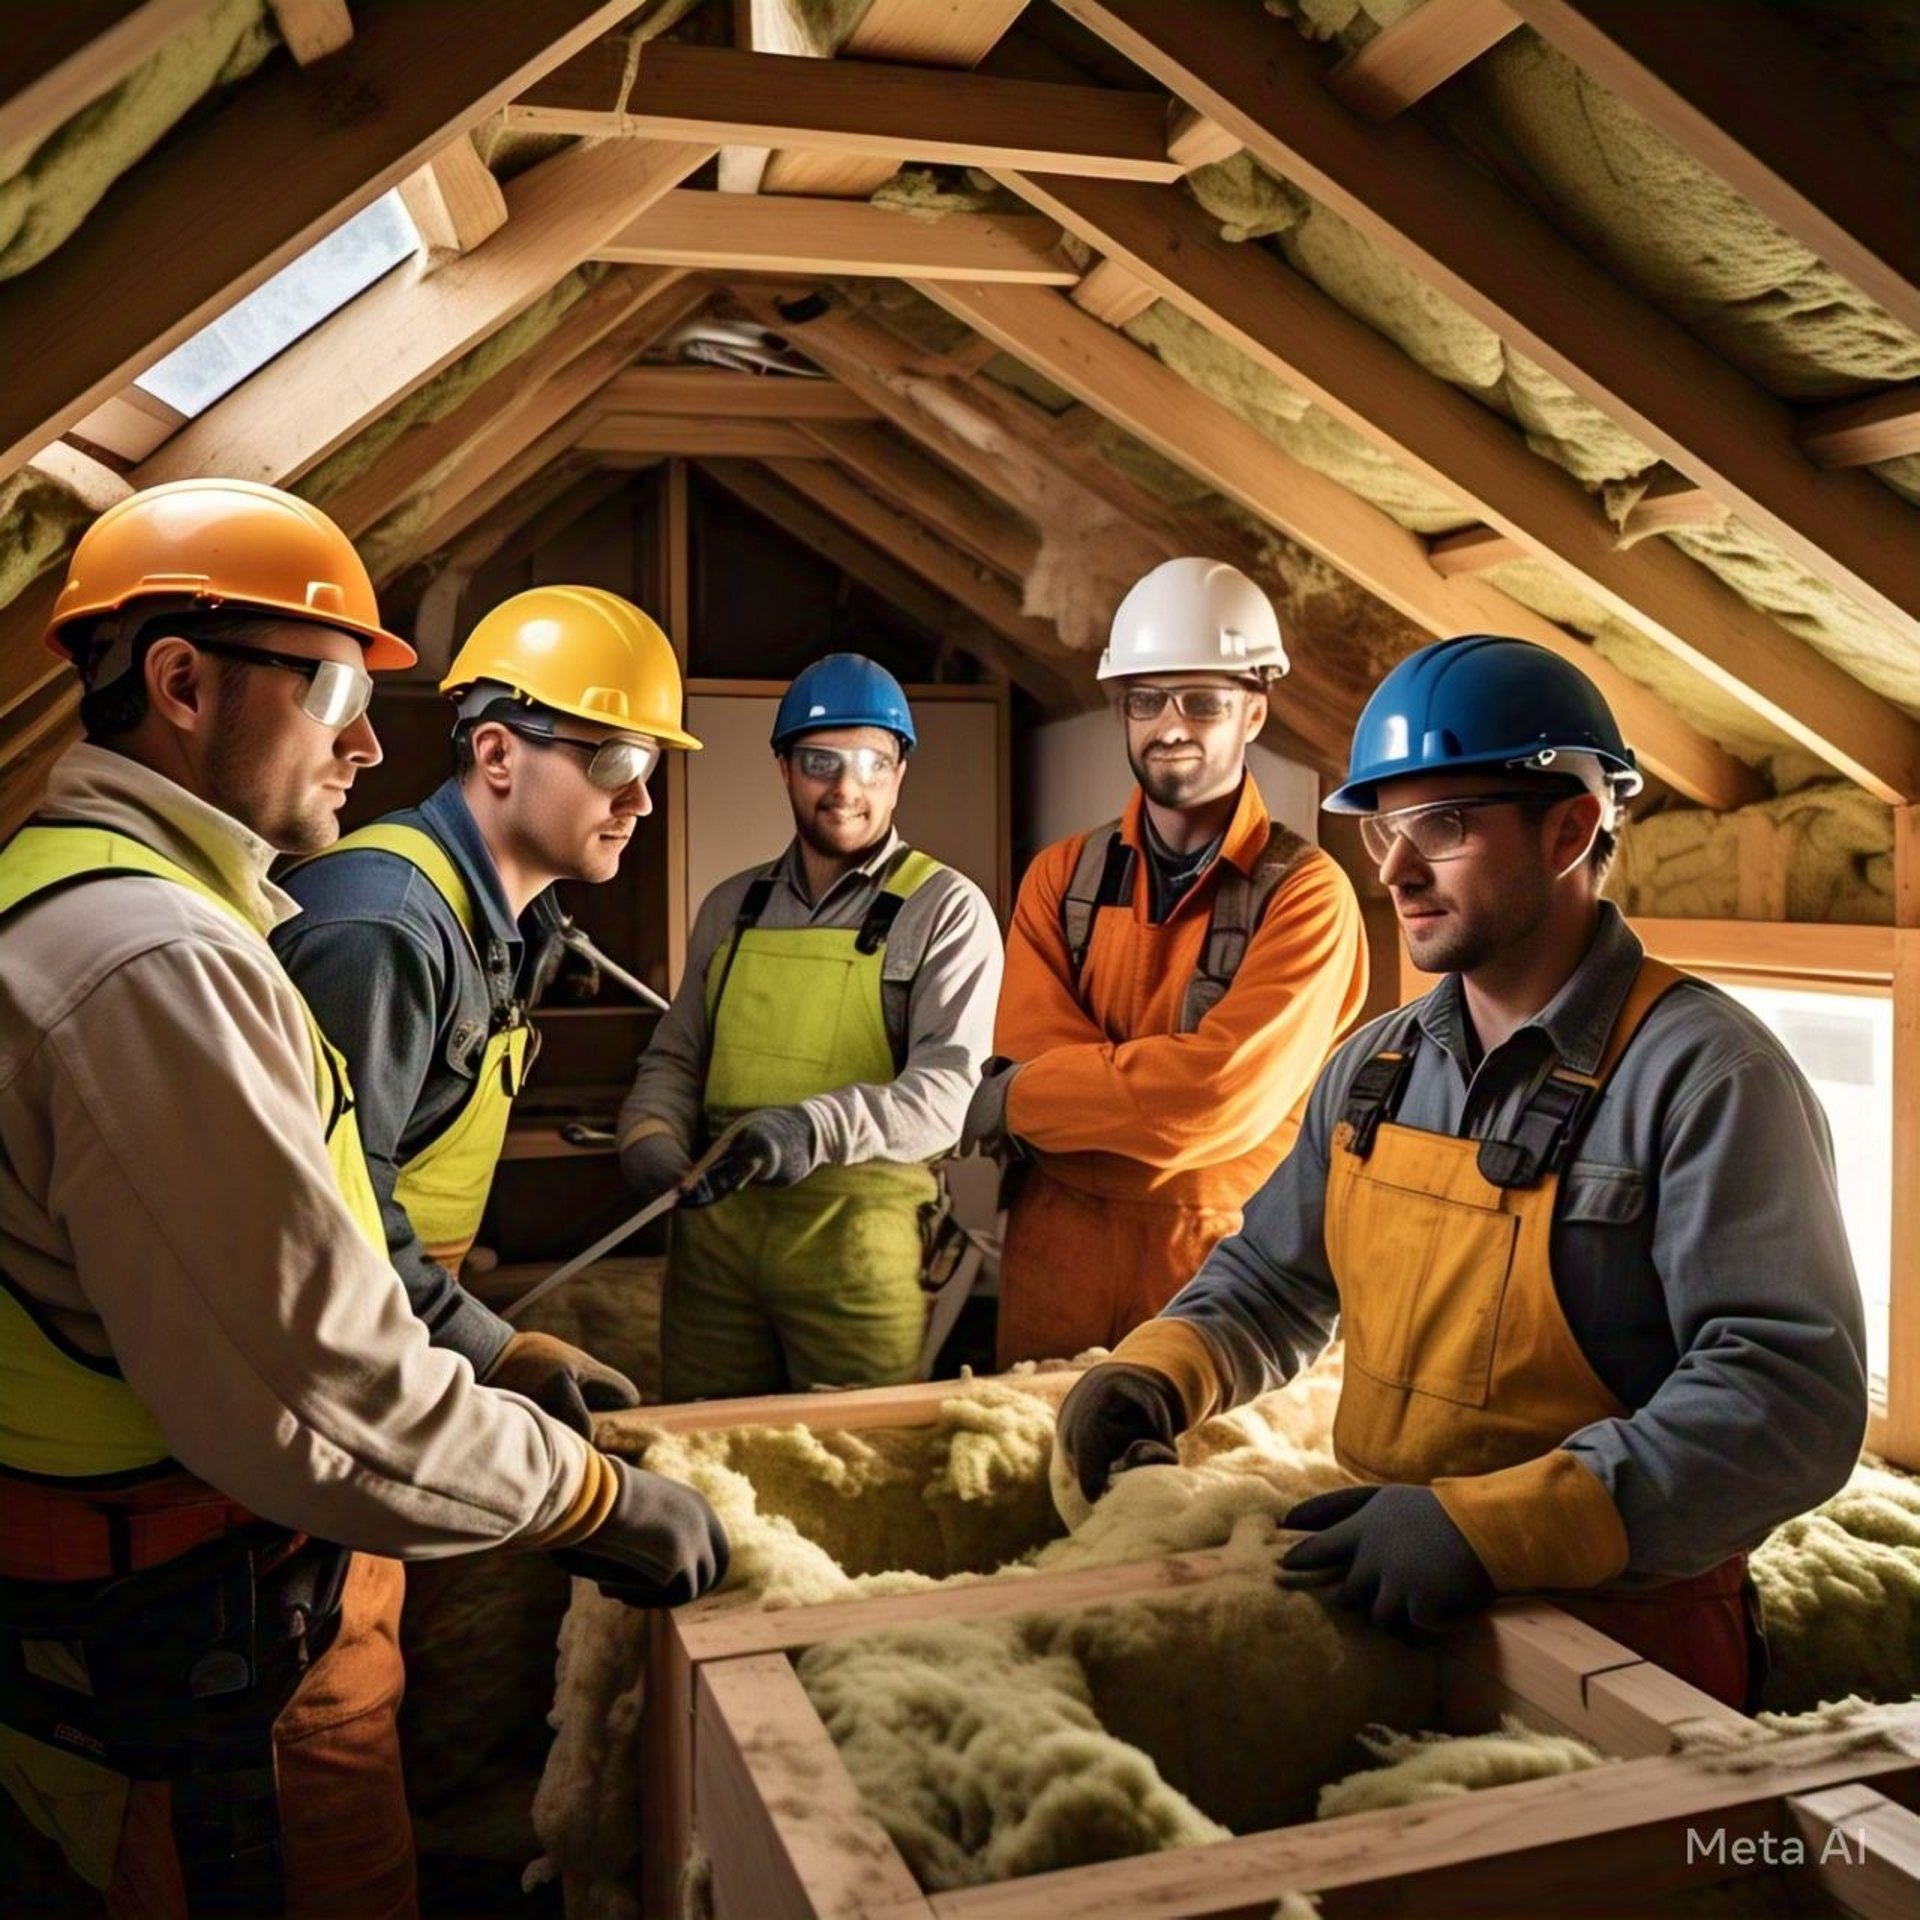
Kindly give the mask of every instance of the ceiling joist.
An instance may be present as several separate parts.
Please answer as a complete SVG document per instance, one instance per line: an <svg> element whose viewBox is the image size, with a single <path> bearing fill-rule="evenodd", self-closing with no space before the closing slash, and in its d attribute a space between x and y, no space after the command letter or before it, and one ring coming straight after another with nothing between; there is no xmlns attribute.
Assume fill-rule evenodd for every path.
<svg viewBox="0 0 1920 1920"><path fill-rule="evenodd" d="M359 0L348 47L313 70L271 61L215 113L162 144L111 189L82 226L47 259L0 290L0 473L13 468L370 201L418 169L457 136L622 16L625 0L507 0L490 8L484 33L454 11L406 0Z"/></svg>
<svg viewBox="0 0 1920 1920"><path fill-rule="evenodd" d="M636 366L616 376L600 393L597 403L604 413L634 413L802 421L860 422L873 419L872 405L834 380L745 373L690 365Z"/></svg>
<svg viewBox="0 0 1920 1920"><path fill-rule="evenodd" d="M1339 61L1327 74L1326 86L1350 111L1371 124L1383 124L1429 94L1522 24L1507 0L1428 0L1420 8L1387 27Z"/></svg>
<svg viewBox="0 0 1920 1920"><path fill-rule="evenodd" d="M642 414L599 414L585 429L574 444L581 453L604 459L643 456L650 460L666 456L804 460L825 458L823 451L794 424L766 418L716 418Z"/></svg>
<svg viewBox="0 0 1920 1920"><path fill-rule="evenodd" d="M1483 172L1447 149L1410 115L1369 128L1326 91L1324 58L1292 29L1249 7L1167 7L1156 0L1055 0L1156 79L1238 136L1262 162L1295 182L1724 502L1749 525L1909 639L1920 641L1920 516L1868 474L1820 474L1798 447L1793 412L1639 297Z"/></svg>

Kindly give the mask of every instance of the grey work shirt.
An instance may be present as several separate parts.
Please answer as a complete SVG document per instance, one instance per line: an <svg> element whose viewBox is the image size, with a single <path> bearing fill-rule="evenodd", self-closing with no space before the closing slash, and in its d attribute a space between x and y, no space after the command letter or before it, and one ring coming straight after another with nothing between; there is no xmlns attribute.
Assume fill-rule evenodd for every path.
<svg viewBox="0 0 1920 1920"><path fill-rule="evenodd" d="M1607 1488L1627 1527L1630 1574L1668 1578L1698 1574L1829 1496L1850 1474L1868 1413L1863 1313L1838 1202L1826 1118L1802 1074L1760 1021L1712 984L1690 978L1657 1003L1594 1108L1561 1179L1549 1246L1556 1293L1579 1347L1630 1416L1590 1424L1564 1443ZM1593 1071L1641 960L1643 947L1614 907L1603 903L1597 935L1578 969L1549 1006L1478 1061L1460 979L1450 975L1421 1000L1371 1023L1338 1049L1313 1087L1296 1147L1247 1207L1243 1231L1221 1243L1166 1311L1203 1332L1238 1403L1288 1380L1330 1337L1340 1305L1322 1234L1330 1144L1356 1073L1376 1053L1419 1038L1396 1120L1409 1128L1475 1139L1505 1133L1557 1057L1576 1071Z"/></svg>
<svg viewBox="0 0 1920 1920"><path fill-rule="evenodd" d="M1003 963L1002 939L985 894L965 876L947 867L908 897L886 938L882 992L888 1032L904 1042L901 1070L890 1083L852 1083L800 1103L814 1130L814 1167L879 1161L927 1162L955 1147L983 1061L989 1055ZM892 832L817 901L810 900L798 840L772 864L735 875L710 892L697 916L679 989L642 1055L618 1125L623 1139L644 1120L663 1120L690 1154L701 1140L705 1072L711 1038L706 1009L707 970L736 921L750 883L769 873L776 882L757 924L768 930L858 929L882 888L891 861L906 843Z"/></svg>
<svg viewBox="0 0 1920 1920"><path fill-rule="evenodd" d="M387 816L387 822L422 829L447 852L466 884L477 920L473 945L435 885L407 860L380 849L348 849L296 866L281 882L303 910L272 932L273 945L325 1032L346 1058L363 1146L383 1217L389 1256L434 1344L461 1353L484 1376L513 1331L429 1257L394 1191L400 1169L451 1127L473 1093L477 1069L492 1031L515 1017L538 957L551 895L543 894L516 923L487 845L456 781L449 779L418 807Z"/></svg>

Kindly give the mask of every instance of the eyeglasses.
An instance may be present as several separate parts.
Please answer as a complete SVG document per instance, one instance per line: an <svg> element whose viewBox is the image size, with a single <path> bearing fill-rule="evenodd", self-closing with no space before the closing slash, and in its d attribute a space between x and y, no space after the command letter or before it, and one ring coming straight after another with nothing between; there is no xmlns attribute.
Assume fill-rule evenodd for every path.
<svg viewBox="0 0 1920 1920"><path fill-rule="evenodd" d="M1137 722L1149 722L1160 718L1170 700L1181 718L1200 724L1219 722L1235 712L1244 690L1206 686L1177 688L1129 687L1123 693L1120 703L1127 720Z"/></svg>
<svg viewBox="0 0 1920 1920"><path fill-rule="evenodd" d="M875 787L900 767L900 759L877 748L865 746L848 749L800 745L791 749L789 756L792 765L808 780L820 782L837 781L850 772L855 782L864 787Z"/></svg>
<svg viewBox="0 0 1920 1920"><path fill-rule="evenodd" d="M1469 826L1465 816L1472 810L1504 804L1544 805L1572 794L1510 791L1455 799L1360 817L1359 827L1364 847L1377 865L1384 865L1398 842L1404 839L1422 861L1431 865L1460 857L1467 849Z"/></svg>
<svg viewBox="0 0 1920 1920"><path fill-rule="evenodd" d="M367 711L375 687L370 674L357 664L328 660L314 660L240 644L190 638L188 643L198 651L236 660L243 664L275 667L300 675L308 684L299 704L303 713L323 727L337 733L359 720Z"/></svg>
<svg viewBox="0 0 1920 1920"><path fill-rule="evenodd" d="M565 747L590 755L585 774L592 785L601 791L616 792L635 782L645 783L658 762L661 750L656 742L629 738L589 741L499 721L508 731L536 745Z"/></svg>

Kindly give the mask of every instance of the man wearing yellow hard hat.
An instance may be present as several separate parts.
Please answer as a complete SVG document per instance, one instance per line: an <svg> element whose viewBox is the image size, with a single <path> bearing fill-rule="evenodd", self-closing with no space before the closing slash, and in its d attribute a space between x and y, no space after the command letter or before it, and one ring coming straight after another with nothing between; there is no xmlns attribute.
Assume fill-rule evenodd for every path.
<svg viewBox="0 0 1920 1920"><path fill-rule="evenodd" d="M586 1434L592 1411L637 1405L638 1392L623 1374L549 1334L515 1330L459 1285L459 1268L476 1235L528 1054L532 975L558 913L550 890L557 881L609 881L638 822L652 810L646 784L663 748L698 749L681 725L682 682L669 638L641 609L603 589L555 584L517 594L487 614L466 639L441 686L455 701L454 774L422 803L353 833L285 880L303 912L275 932L275 948L353 1073L360 1125L392 1259L435 1343L463 1354L486 1383L519 1391Z"/></svg>
<svg viewBox="0 0 1920 1920"><path fill-rule="evenodd" d="M75 548L48 639L79 674L84 738L54 765L40 813L0 851L0 1785L114 1914L352 1914L356 1920L411 1920L418 1910L399 1747L401 1561L503 1546L542 1550L634 1605L677 1605L725 1573L726 1538L699 1494L609 1458L520 1395L491 1390L427 1335L392 1267L358 1132L351 1079L265 937L297 908L267 876L275 857L326 849L355 775L381 757L367 714L373 672L412 663L412 648L385 628L367 572L338 526L301 499L250 483L202 478L138 492L100 517Z"/></svg>

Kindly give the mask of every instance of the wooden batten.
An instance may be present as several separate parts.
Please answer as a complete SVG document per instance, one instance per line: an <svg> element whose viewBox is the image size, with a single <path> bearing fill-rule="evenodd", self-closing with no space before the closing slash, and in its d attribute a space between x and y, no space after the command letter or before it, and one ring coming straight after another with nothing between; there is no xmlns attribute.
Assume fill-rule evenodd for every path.
<svg viewBox="0 0 1920 1920"><path fill-rule="evenodd" d="M1351 111L1370 124L1382 124L1426 96L1522 24L1519 15L1503 0L1427 0L1427 4L1387 27L1338 62L1327 74L1327 88Z"/></svg>

